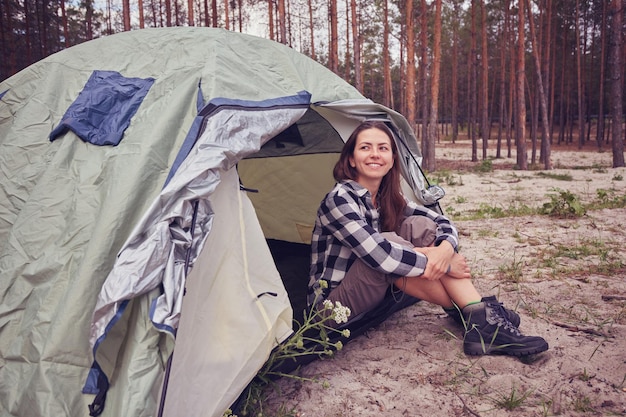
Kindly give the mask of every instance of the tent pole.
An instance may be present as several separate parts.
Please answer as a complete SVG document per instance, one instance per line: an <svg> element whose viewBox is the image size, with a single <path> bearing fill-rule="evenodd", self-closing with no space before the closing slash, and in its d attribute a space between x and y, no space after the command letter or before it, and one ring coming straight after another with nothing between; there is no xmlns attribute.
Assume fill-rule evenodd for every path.
<svg viewBox="0 0 626 417"><path fill-rule="evenodd" d="M163 417L165 399L169 382L169 379L171 368L174 350L173 350L169 357L166 366L159 407L157 417ZM191 239L191 243L187 250L185 262L185 277L187 277L189 268L189 264L194 235L196 221L197 219L198 205L199 203L197 199L194 203L194 209L190 229Z"/></svg>

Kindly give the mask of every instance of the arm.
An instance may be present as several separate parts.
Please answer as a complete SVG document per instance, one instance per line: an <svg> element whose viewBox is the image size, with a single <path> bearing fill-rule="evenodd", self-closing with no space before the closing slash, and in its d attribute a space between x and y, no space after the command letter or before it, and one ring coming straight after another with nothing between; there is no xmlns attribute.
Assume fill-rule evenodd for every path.
<svg viewBox="0 0 626 417"><path fill-rule="evenodd" d="M417 204L411 201L407 201L407 204L404 215L409 216L413 215L418 216L424 216L434 221L437 225L436 236L434 246L440 246L443 241L447 241L453 247L454 251L458 251L458 233L456 228L447 217L425 207Z"/></svg>
<svg viewBox="0 0 626 417"><path fill-rule="evenodd" d="M402 276L418 276L423 273L427 262L426 256L396 243L386 240L367 220L366 215L368 208L365 203L355 192L340 187L336 192L330 193L320 207L318 218L322 228L343 246L347 248L355 255L371 267L382 272Z"/></svg>
<svg viewBox="0 0 626 417"><path fill-rule="evenodd" d="M428 262L423 277L430 280L435 280L440 279L443 275L448 275L454 278L471 278L470 269L464 257L457 253L458 249L458 232L448 218L432 210L408 201L405 215L420 215L428 217L437 224L437 235L435 239L434 246L426 248L415 248L415 250L428 256Z"/></svg>

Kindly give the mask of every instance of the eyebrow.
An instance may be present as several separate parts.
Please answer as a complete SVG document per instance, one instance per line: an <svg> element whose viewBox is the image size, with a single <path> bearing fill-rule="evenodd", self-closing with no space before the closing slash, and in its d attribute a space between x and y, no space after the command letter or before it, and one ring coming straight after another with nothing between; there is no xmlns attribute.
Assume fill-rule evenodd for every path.
<svg viewBox="0 0 626 417"><path fill-rule="evenodd" d="M365 142L361 142L360 141L359 146L363 145L367 145L374 146L374 143L367 141ZM380 142L375 144L378 146L384 145L391 146L391 143L389 142Z"/></svg>

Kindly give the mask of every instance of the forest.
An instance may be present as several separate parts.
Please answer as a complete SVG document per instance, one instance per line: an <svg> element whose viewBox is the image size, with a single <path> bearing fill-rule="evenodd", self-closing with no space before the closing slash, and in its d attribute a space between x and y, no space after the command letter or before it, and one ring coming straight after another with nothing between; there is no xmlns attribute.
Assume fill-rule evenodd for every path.
<svg viewBox="0 0 626 417"><path fill-rule="evenodd" d="M516 168L526 170L531 165L551 170L550 147L564 144L612 152L614 167L624 167L624 82L626 67L624 0L217 0L0 0L0 80L4 80L30 64L58 51L89 40L125 31L154 27L187 26L217 27L267 38L283 43L319 62L355 86L362 94L403 114L414 128L424 156L423 165L426 170L436 170L435 145L442 140L457 141L461 134L471 140L472 160L486 159L488 146L500 156L516 154Z"/></svg>

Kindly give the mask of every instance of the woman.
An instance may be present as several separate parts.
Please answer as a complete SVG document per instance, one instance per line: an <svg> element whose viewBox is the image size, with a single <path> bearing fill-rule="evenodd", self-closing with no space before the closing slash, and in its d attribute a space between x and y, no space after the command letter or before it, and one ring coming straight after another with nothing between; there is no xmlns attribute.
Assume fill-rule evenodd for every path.
<svg viewBox="0 0 626 417"><path fill-rule="evenodd" d="M310 303L326 300L338 302L351 309L351 320L357 319L382 301L390 285L409 295L441 306L460 323L465 326L464 351L468 355L501 354L520 356L542 352L548 349L548 343L540 337L523 336L518 328L520 319L516 313L506 309L493 296L482 298L471 281L470 269L464 257L458 253L458 235L456 229L446 217L407 200L401 193L397 149L391 131L383 122L367 121L357 127L346 143L333 172L337 184L321 203L312 237L312 256L310 290Z"/></svg>

